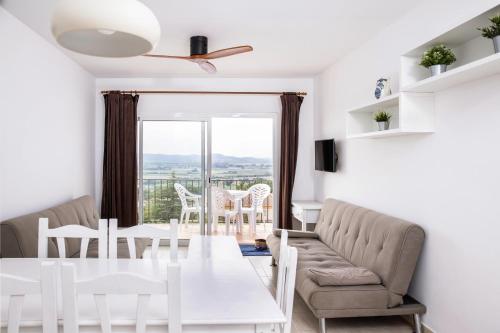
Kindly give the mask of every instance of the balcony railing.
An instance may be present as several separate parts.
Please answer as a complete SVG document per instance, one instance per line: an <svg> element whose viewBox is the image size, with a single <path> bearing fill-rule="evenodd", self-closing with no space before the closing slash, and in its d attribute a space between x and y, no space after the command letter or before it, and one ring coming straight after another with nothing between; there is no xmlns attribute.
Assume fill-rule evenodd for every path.
<svg viewBox="0 0 500 333"><path fill-rule="evenodd" d="M143 223L167 223L173 218L179 219L182 207L180 200L174 187L175 182L185 186L191 193L200 194L202 190L202 181L199 179L185 179L143 179ZM247 177L227 179L229 178L211 179L213 185L227 190L246 190L254 184L263 183L267 184L272 187L272 182L271 178L246 176ZM264 209L263 220L267 222L272 221L273 216L272 205L273 201L272 194L264 201ZM243 201L243 206L250 206L250 198L248 195ZM228 201L226 204L227 209L233 209L234 202ZM199 223L197 215L192 214L191 217L196 219Z"/></svg>

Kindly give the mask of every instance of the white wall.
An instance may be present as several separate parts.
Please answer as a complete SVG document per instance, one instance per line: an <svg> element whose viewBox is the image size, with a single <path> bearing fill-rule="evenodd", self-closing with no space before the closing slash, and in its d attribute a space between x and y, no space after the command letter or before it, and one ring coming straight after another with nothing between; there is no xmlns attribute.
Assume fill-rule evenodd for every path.
<svg viewBox="0 0 500 333"><path fill-rule="evenodd" d="M312 78L295 78L272 79L250 78L245 79L233 78L176 78L148 79L97 79L96 86L96 135L95 139L96 163L95 167L96 181L96 198L101 198L104 128L104 104L100 90L181 90L242 91L304 91L308 93L301 107L298 161L294 191L294 199L312 199L314 195L314 185L312 181L314 165L313 147L314 103L314 83ZM281 114L281 104L279 96L245 95L150 95L144 94L139 97L138 110L139 115L156 116L160 117L181 113L185 116L197 117L212 113L273 113L277 115Z"/></svg>
<svg viewBox="0 0 500 333"><path fill-rule="evenodd" d="M437 332L500 332L499 308L500 288L500 240L500 76L494 76L444 91L436 95L436 134L420 135L377 140L345 140L346 109L372 101L375 82L379 77L390 76L393 80L393 91L398 91L399 55L496 5L498 1L481 0L458 3L452 0L443 0L420 6L383 31L375 38L335 64L316 79L315 138L335 137L339 146L340 171L335 174L315 173L316 199L335 197L418 223L424 227L427 235L424 249L410 293L429 307L423 321Z"/></svg>
<svg viewBox="0 0 500 333"><path fill-rule="evenodd" d="M6 11L0 6L0 93L0 221L48 207L85 194L94 194L94 176L93 172L94 158L93 150L94 138L93 134L95 83L94 78L53 46Z"/></svg>

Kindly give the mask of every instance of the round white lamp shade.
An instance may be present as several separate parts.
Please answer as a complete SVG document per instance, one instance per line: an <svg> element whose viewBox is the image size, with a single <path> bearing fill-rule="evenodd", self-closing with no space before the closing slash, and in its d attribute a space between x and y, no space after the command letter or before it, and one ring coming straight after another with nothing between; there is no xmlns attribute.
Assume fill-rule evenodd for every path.
<svg viewBox="0 0 500 333"><path fill-rule="evenodd" d="M93 56L110 57L129 57L141 55L150 52L156 45L160 38L161 31L159 23L152 11L142 3L136 0L60 0L55 8L52 19L52 34L60 45L73 51Z"/></svg>

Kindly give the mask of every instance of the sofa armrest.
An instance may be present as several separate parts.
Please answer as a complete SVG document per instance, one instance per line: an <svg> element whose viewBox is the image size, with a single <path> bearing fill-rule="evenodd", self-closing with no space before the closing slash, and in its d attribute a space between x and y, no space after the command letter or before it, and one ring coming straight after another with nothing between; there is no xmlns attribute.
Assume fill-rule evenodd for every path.
<svg viewBox="0 0 500 333"><path fill-rule="evenodd" d="M318 234L314 232L303 231L291 230L287 230L288 232L288 238L310 238L315 239L320 238ZM278 236L276 237L281 237L281 233L282 229L273 229L273 235Z"/></svg>

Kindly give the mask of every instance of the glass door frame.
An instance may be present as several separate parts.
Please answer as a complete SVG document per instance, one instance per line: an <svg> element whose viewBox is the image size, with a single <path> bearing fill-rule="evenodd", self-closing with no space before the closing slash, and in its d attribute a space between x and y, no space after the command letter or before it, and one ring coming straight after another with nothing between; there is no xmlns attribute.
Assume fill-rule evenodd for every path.
<svg viewBox="0 0 500 333"><path fill-rule="evenodd" d="M199 216L200 230L200 235L210 234L211 226L211 218L208 218L208 226L205 222L205 216L211 217L211 205L209 204L211 199L209 188L208 186L211 173L211 136L209 135L211 126L211 120L198 117L192 119L188 119L173 117L158 117L138 116L137 120L138 122L138 145L137 149L138 153L137 159L138 169L138 198L139 224L144 224L144 194L143 163L143 136L144 130L143 121L171 122L186 122L199 123L200 127L201 151L200 150L201 162L201 212Z"/></svg>
<svg viewBox="0 0 500 333"><path fill-rule="evenodd" d="M225 112L212 112L202 115L191 115L187 113L166 113L165 116L138 116L138 163L138 171L139 191L138 195L139 201L139 223L143 224L143 208L144 204L143 199L143 121L181 121L198 122L205 125L201 132L202 158L202 182L203 186L202 197L202 217L206 209L207 223L201 223L200 217L200 235L210 235L212 230L211 205L211 186L210 181L212 177L212 118L231 118L236 116L239 118L268 118L273 120L273 178L273 228L276 228L278 224L278 197L280 174L280 126L281 116L279 112L274 113L270 112L264 113L257 112L253 113Z"/></svg>

